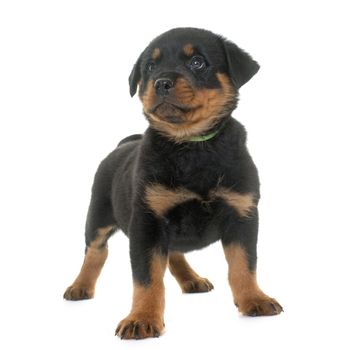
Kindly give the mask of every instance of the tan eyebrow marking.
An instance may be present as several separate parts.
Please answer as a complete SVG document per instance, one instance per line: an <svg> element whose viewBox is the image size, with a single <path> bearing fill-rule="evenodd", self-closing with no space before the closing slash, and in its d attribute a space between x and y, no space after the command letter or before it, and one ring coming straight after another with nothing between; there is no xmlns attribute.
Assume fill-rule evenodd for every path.
<svg viewBox="0 0 350 350"><path fill-rule="evenodd" d="M183 47L183 51L185 55L189 56L189 57L193 55L194 51L192 44L187 44Z"/></svg>
<svg viewBox="0 0 350 350"><path fill-rule="evenodd" d="M155 48L152 53L152 59L155 60L159 59L160 57L160 55L161 53L159 48Z"/></svg>

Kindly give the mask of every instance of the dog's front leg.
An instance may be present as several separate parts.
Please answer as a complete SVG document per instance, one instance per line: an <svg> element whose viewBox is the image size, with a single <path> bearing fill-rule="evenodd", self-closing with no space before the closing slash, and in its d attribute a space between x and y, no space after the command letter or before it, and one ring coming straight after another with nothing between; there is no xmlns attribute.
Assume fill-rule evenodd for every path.
<svg viewBox="0 0 350 350"><path fill-rule="evenodd" d="M242 217L238 220L232 220L227 231L224 235L222 241L226 259L228 263L228 278L232 291L235 304L243 315L252 316L266 316L279 314L283 309L279 303L274 299L265 294L259 287L256 278L256 263L257 259L256 250L258 227L258 212L255 208L248 217Z"/></svg>
<svg viewBox="0 0 350 350"><path fill-rule="evenodd" d="M129 315L120 322L115 333L123 339L140 339L150 337L158 337L163 332L164 326L164 320L165 294L163 278L167 265L167 253L162 240L162 235L158 224L158 220L151 214L140 211L134 212L129 232L130 244L130 255L132 268L134 289L132 307Z"/></svg>

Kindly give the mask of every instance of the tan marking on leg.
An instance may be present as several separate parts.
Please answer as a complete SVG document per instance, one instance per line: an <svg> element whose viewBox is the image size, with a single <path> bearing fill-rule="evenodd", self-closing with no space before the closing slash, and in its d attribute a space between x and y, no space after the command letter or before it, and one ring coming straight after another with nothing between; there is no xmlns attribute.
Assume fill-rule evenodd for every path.
<svg viewBox="0 0 350 350"><path fill-rule="evenodd" d="M159 48L155 48L152 53L152 59L155 60L159 59L161 54L160 50Z"/></svg>
<svg viewBox="0 0 350 350"><path fill-rule="evenodd" d="M232 291L235 303L241 313L250 316L273 315L279 314L283 310L282 308L275 299L271 298L262 292L257 283L256 278L256 273L249 270L248 261L245 250L239 245L231 244L224 247L225 256L229 266L228 278Z"/></svg>
<svg viewBox="0 0 350 350"><path fill-rule="evenodd" d="M175 252L169 254L169 269L172 274L175 278L179 284L181 288L184 293L191 293L208 292L214 288L210 281L205 278L200 277L191 267L186 260L184 254Z"/></svg>
<svg viewBox="0 0 350 350"><path fill-rule="evenodd" d="M183 48L183 51L186 56L191 57L193 55L194 51L192 44L188 43L190 44L186 44Z"/></svg>
<svg viewBox="0 0 350 350"><path fill-rule="evenodd" d="M184 188L169 189L162 185L158 184L146 186L145 199L147 204L157 216L161 216L165 214L169 210L180 204L190 200L196 199L200 200L200 196Z"/></svg>
<svg viewBox="0 0 350 350"><path fill-rule="evenodd" d="M218 197L223 199L227 204L235 209L241 217L246 217L250 214L252 209L256 206L256 203L254 194L250 193L243 194L239 193L227 188L219 187L221 188L216 189L211 192L211 197Z"/></svg>
<svg viewBox="0 0 350 350"><path fill-rule="evenodd" d="M108 250L106 240L108 235L114 228L112 225L107 227L98 229L97 238L91 242L89 247L87 247L83 265L78 276L71 286L67 288L66 292L64 294L64 298L68 300L80 300L93 298L95 289L96 282L100 274L108 255Z"/></svg>
<svg viewBox="0 0 350 350"><path fill-rule="evenodd" d="M123 339L138 339L150 337L157 337L162 334L164 327L165 290L163 280L164 275L167 264L167 258L160 255L154 255L152 259L150 268L151 276L151 283L147 286L139 285L138 283L134 283L134 288L132 308L130 314L123 320L119 324L116 330L116 335L120 336Z"/></svg>

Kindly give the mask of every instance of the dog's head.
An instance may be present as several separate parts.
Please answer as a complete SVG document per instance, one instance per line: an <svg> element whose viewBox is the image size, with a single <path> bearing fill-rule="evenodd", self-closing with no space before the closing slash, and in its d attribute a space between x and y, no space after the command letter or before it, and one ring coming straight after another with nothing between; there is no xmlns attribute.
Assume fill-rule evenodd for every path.
<svg viewBox="0 0 350 350"><path fill-rule="evenodd" d="M231 114L236 105L238 97L238 89L250 79L259 70L259 65L245 52L231 42L209 31L195 28L178 28L169 31L154 39L142 53L133 68L129 80L131 97L135 94L139 86L139 95L143 105L144 113L151 126L176 141L182 141L191 136L203 134L212 128L225 117Z"/></svg>

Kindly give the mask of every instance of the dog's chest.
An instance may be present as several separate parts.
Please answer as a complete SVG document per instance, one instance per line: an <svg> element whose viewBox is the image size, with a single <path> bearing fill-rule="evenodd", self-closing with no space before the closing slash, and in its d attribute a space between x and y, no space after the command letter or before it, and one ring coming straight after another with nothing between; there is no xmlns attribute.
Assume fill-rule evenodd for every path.
<svg viewBox="0 0 350 350"><path fill-rule="evenodd" d="M164 226L164 231L167 237L170 249L185 251L201 248L219 239L225 222L249 215L256 204L256 193L250 186L242 187L249 177L243 160L233 156L220 150L211 149L210 151L198 148L194 151L173 153L166 156L159 157L156 162L157 166L148 170L153 172L146 183L145 194L145 200L148 207L160 219Z"/></svg>
<svg viewBox="0 0 350 350"><path fill-rule="evenodd" d="M216 151L208 152L199 149L187 152L186 151L164 156L157 164L156 175L158 182L168 187L178 189L185 188L191 191L207 200L207 196L210 190L214 189L223 178L231 177L230 172L222 158Z"/></svg>
<svg viewBox="0 0 350 350"><path fill-rule="evenodd" d="M197 193L183 187L169 188L159 184L154 184L146 187L146 203L156 216L161 219L168 239L170 249L185 251L201 248L219 239L221 234L220 227L226 221L249 216L256 204L254 193L249 193L243 194L236 192L229 188L218 186L208 191L207 195L203 196Z"/></svg>

